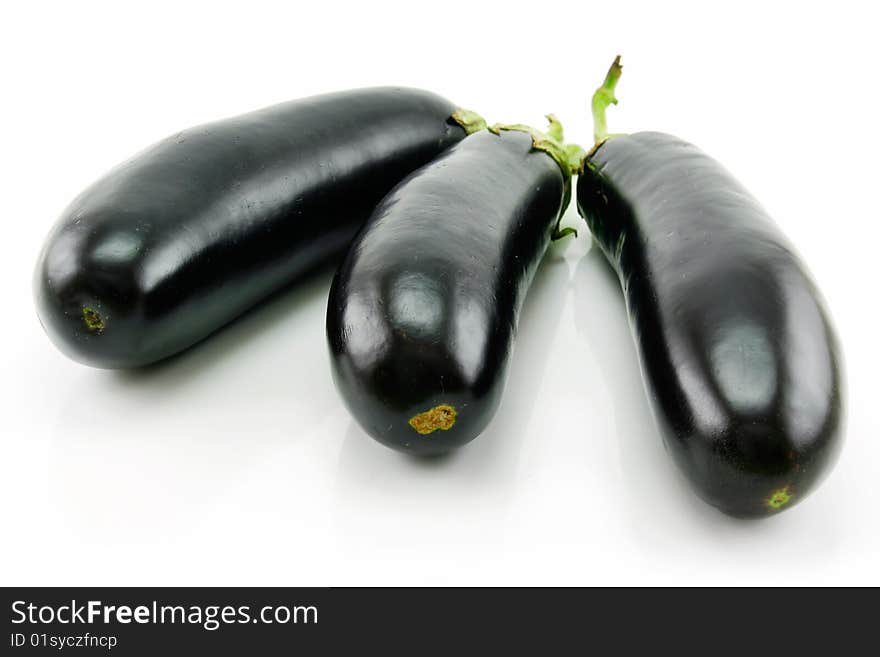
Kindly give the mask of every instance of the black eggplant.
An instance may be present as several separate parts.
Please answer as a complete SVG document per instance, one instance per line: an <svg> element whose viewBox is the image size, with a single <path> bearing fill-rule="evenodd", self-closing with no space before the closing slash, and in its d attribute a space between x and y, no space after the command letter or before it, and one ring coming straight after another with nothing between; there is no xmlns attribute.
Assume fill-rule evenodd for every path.
<svg viewBox="0 0 880 657"><path fill-rule="evenodd" d="M694 146L674 136L653 132L607 137L604 115L608 103L615 103L614 88L621 72L618 58L593 99L597 145L585 160L577 186L577 204L601 250L619 274L647 392L667 449L703 499L731 516L763 517L794 506L818 484L834 463L842 440L842 378L839 345L820 294L793 247L758 202L722 166Z"/></svg>
<svg viewBox="0 0 880 657"><path fill-rule="evenodd" d="M53 228L40 255L35 274L35 294L39 318L52 341L71 358L96 367L125 368L150 364L191 346L308 271L341 256L353 235L386 193L406 175L483 125L480 118L427 91L388 87L341 92L294 101L183 131L158 143L112 170L74 200Z"/></svg>
<svg viewBox="0 0 880 657"><path fill-rule="evenodd" d="M389 447L417 455L442 454L473 439L483 430L499 406L516 329L519 310L534 273L557 227L570 195L570 166L561 145L561 126L552 117L549 136L522 126L501 126L472 135L405 179L382 201L354 241L333 282L328 304L327 331L334 381L352 415L367 433Z"/></svg>

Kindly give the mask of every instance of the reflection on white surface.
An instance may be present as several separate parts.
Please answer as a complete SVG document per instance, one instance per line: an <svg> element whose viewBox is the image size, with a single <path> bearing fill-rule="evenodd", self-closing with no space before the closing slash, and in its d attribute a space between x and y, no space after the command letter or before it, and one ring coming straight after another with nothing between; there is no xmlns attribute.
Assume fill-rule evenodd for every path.
<svg viewBox="0 0 880 657"><path fill-rule="evenodd" d="M339 472L334 493L336 509L334 519L339 532L355 541L342 546L346 561L363 558L357 546L366 541L375 545L380 552L406 559L414 545L432 546L431 551L446 545L470 545L478 552L498 549L508 532L522 470L530 468L523 460L523 450L529 440L541 440L543 415L554 410L538 406L543 384L548 378L552 360L547 352L547 344L560 329L560 319L568 293L569 266L563 259L549 260L538 273L523 307L506 389L499 411L484 433L463 449L436 459L417 459L392 451L372 440L350 420L339 458ZM408 538L401 544L402 531Z"/></svg>
<svg viewBox="0 0 880 657"><path fill-rule="evenodd" d="M846 568L863 577L873 537L838 508L841 490L862 480L833 476L816 497L769 523L739 523L721 515L695 498L668 458L654 429L616 277L597 253L586 253L588 239L575 242L553 246L526 299L500 412L482 436L450 457L420 462L386 449L362 433L345 410L330 380L324 324L329 272L274 300L178 358L141 373L114 373L80 367L54 352L35 320L23 330L19 349L5 352L5 371L17 373L6 418L18 429L7 433L3 478L6 526L15 527L13 538L4 544L7 583L79 583L83 572L94 573L96 583L189 584L467 584L736 583L801 582ZM800 547L783 562L769 558L783 541ZM864 560L840 547L846 539L864 546Z"/></svg>
<svg viewBox="0 0 880 657"><path fill-rule="evenodd" d="M264 11L212 10L209 30L199 3L153 3L135 19L100 3L56 3L49 21L44 3L16 2L2 39L6 129L0 166L5 186L0 291L8 317L1 324L0 582L9 585L186 585L467 584L880 585L880 414L875 411L880 350L877 292L876 154L880 151L876 74L880 51L872 2L833 11L818 3L799 3L795 30L789 3L760 3L760 11L727 11L722 26L711 3L611 3L561 2L553 10L583 36L565 54L577 64L552 66L538 54L534 20L509 20L496 29L510 2L472 2L454 30L455 48L428 48L422 13L376 10L376 3L349 3L342 21L338 3L275 3ZM189 125L254 109L262 104L366 84L413 84L479 110L491 121L521 121L540 126L547 110L559 113L569 138L589 148L588 96L620 49L626 69L610 119L614 131L657 129L681 135L718 157L775 216L809 264L830 306L849 364L850 422L840 463L819 491L799 506L765 523L730 522L694 498L676 473L652 427L617 282L595 255L579 260L590 240L572 208L566 221L582 231L576 243L553 245L556 258L528 299L502 410L486 433L454 457L431 465L414 464L355 433L330 380L324 332L327 277L255 312L176 361L137 377L80 367L56 352L34 316L30 281L37 253L54 217L92 180L142 147ZM829 106L816 98L832 80L836 131L826 139Z"/></svg>

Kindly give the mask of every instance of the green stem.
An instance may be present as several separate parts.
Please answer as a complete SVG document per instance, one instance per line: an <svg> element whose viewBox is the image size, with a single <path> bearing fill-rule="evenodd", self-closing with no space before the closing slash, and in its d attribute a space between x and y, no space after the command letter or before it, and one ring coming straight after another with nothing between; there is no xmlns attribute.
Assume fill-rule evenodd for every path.
<svg viewBox="0 0 880 657"><path fill-rule="evenodd" d="M619 54L610 67L602 84L595 92L592 98L592 112L594 124L594 137L596 147L608 138L606 111L609 106L618 102L615 96L615 89L622 72L622 67Z"/></svg>

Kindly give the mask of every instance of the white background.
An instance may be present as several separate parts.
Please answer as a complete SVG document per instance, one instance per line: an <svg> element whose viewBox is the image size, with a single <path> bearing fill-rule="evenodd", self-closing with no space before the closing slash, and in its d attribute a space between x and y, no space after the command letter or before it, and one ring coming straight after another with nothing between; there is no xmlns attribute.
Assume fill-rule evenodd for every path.
<svg viewBox="0 0 880 657"><path fill-rule="evenodd" d="M870 3L630 3L617 0L513 7L514 3L205 3L21 3L0 8L2 239L0 530L0 583L22 585L626 584L880 584L880 441L878 416L878 268L880 264L877 68L880 50ZM343 407L329 377L323 325L328 275L291 291L178 358L144 372L97 371L68 361L46 339L33 312L30 279L40 244L68 200L107 169L153 141L191 125L314 93L366 85L397 84L429 88L496 121L541 123L546 112L558 113L573 140L589 143L588 98L618 51L626 66L609 122L612 131L663 130L691 140L722 161L761 199L801 251L827 299L845 349L849 387L847 440L838 467L812 498L769 521L732 521L696 499L666 456L649 415L618 284L586 235L553 246L527 298L502 410L482 437L448 458L424 464L388 450L361 433ZM566 221L581 226L573 207Z"/></svg>

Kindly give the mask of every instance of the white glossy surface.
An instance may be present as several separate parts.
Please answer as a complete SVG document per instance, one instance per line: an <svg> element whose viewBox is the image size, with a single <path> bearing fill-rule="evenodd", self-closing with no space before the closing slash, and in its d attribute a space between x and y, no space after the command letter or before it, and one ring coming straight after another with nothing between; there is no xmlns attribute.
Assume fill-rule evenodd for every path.
<svg viewBox="0 0 880 657"><path fill-rule="evenodd" d="M673 3L556 3L560 36L486 2L463 11L404 3L384 11L375 3L264 6L254 1L242 9L157 3L137 14L116 3L85 9L80 2L2 10L5 102L0 106L5 135L0 166L4 200L0 287L6 313L0 328L2 430L0 584L242 584L263 585L390 584L880 584L880 427L875 410L880 357L876 284L878 103L874 66L880 58L873 22L859 3L837 2L831 11L797 6L797 20L776 5L739 3L735 13ZM312 93L369 84L398 83L434 89L496 120L538 122L546 111L556 111L577 141L589 142L586 100L618 50L626 68L609 121L613 131L656 129L680 134L722 160L770 210L801 251L826 295L845 348L849 386L848 438L838 468L814 497L766 523L729 520L698 500L671 465L653 428L616 279L586 236L553 247L528 296L502 411L482 438L448 458L421 463L389 451L363 435L344 410L330 381L323 329L328 273L273 301L176 360L137 374L92 370L66 360L45 339L31 306L30 277L40 243L63 206L90 181L137 150L185 126ZM566 221L582 228L572 208Z"/></svg>

